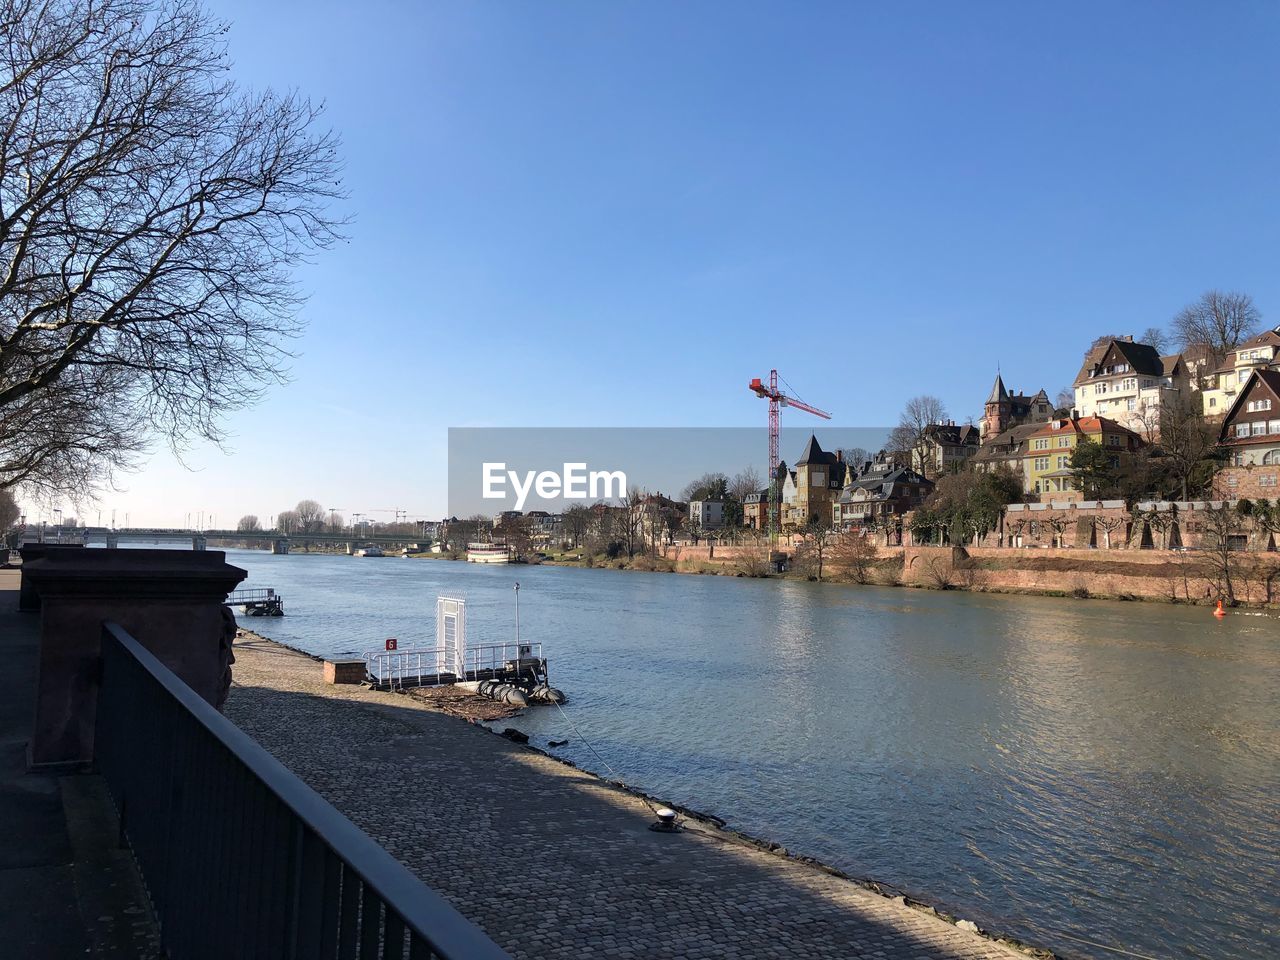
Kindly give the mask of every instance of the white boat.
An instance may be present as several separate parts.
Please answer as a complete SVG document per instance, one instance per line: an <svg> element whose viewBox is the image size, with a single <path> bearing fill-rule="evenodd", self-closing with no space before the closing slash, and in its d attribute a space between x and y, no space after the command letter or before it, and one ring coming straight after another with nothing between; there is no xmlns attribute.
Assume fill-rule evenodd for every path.
<svg viewBox="0 0 1280 960"><path fill-rule="evenodd" d="M510 562L509 548L504 544L484 543L468 543L466 554L467 562L480 563L494 563L505 564Z"/></svg>
<svg viewBox="0 0 1280 960"><path fill-rule="evenodd" d="M384 553L378 546L373 545L363 548L357 549L354 554L356 557L383 557Z"/></svg>

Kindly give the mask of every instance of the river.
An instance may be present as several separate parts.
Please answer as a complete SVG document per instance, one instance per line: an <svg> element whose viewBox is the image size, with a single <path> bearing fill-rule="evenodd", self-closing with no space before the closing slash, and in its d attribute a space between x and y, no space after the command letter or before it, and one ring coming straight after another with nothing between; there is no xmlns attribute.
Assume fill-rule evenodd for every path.
<svg viewBox="0 0 1280 960"><path fill-rule="evenodd" d="M1073 957L1116 957L1096 943L1157 958L1275 958L1280 947L1280 623L1242 614L1217 622L1205 608L546 567L486 567L446 561L272 555L232 550L227 558L251 571L247 586L273 586L285 596L286 618L241 620L265 635L325 656L380 650L386 637L433 645L435 597L443 593L466 597L470 642L513 636L513 582L520 580L521 637L543 641L553 682L570 696L569 715L622 779L660 797L723 817L732 827L779 842L860 876L884 881L949 912ZM554 707L536 707L512 722L543 748L550 739L571 741L554 752L596 772L607 773Z"/></svg>

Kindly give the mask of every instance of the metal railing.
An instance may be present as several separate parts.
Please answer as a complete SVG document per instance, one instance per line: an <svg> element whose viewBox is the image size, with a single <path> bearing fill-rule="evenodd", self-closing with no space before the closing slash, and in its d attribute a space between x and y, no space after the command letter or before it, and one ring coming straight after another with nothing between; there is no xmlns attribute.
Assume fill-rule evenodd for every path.
<svg viewBox="0 0 1280 960"><path fill-rule="evenodd" d="M375 651L364 654L367 677L377 684L402 685L420 685L426 677L434 683L451 683L465 678L462 664L452 647L414 647L393 651Z"/></svg>
<svg viewBox="0 0 1280 960"><path fill-rule="evenodd" d="M379 958L504 960L507 954L355 825L206 702L118 625L103 624L103 671L97 718L95 759L119 810L122 836L130 843L159 922L165 955L174 958Z"/></svg>
<svg viewBox="0 0 1280 960"><path fill-rule="evenodd" d="M523 663L532 666L539 665L542 659L542 643L535 643L510 641L496 643L469 645L465 652L464 667L472 675L480 671L502 670L514 665L518 674Z"/></svg>
<svg viewBox="0 0 1280 960"><path fill-rule="evenodd" d="M247 588L231 592L227 595L225 603L229 605L236 605L246 603L261 602L277 598L274 588Z"/></svg>
<svg viewBox="0 0 1280 960"><path fill-rule="evenodd" d="M490 679L496 676L519 675L523 669L541 669L545 667L542 657L542 644L510 641L503 643L468 645L459 660L453 648L444 646L430 647L412 647L391 651L371 651L364 654L367 677L377 685L404 686L451 683L462 680Z"/></svg>

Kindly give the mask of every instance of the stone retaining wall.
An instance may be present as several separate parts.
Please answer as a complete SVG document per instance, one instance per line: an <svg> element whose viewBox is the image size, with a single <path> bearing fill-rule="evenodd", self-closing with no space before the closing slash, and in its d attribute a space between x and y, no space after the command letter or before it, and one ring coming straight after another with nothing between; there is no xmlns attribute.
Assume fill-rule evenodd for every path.
<svg viewBox="0 0 1280 960"><path fill-rule="evenodd" d="M1003 590L1202 603L1211 603L1226 593L1220 556L1204 550L1126 550L1007 548L972 547L968 548L911 546L904 550L903 583L917 586L982 590ZM1253 554L1241 552L1230 555L1231 590L1240 602L1260 605L1276 602L1280 587L1280 553Z"/></svg>

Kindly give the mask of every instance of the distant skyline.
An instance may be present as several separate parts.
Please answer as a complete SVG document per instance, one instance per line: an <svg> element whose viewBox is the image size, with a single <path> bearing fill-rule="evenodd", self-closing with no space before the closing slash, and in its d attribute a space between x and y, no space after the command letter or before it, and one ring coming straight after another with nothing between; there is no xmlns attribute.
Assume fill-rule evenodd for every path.
<svg viewBox="0 0 1280 960"><path fill-rule="evenodd" d="M343 512L437 518L446 511L446 430L466 426L759 426L761 472L765 471L765 407L745 386L775 366L797 391L847 425L892 425L909 396L936 394L957 421L979 416L998 366L1010 390L1057 392L1070 383L1092 338L1160 326L1210 287L1251 293L1269 326L1280 323L1278 147L1280 7L1265 3L975 4L590 3L265 4L218 0L207 5L229 21L234 77L253 87L295 88L328 105L327 121L343 138L351 238L299 276L311 296L289 383L228 422L230 452L196 445L181 466L161 443L145 467L77 511L82 518L170 526L199 511L231 526L245 512L267 518L307 497Z"/></svg>

